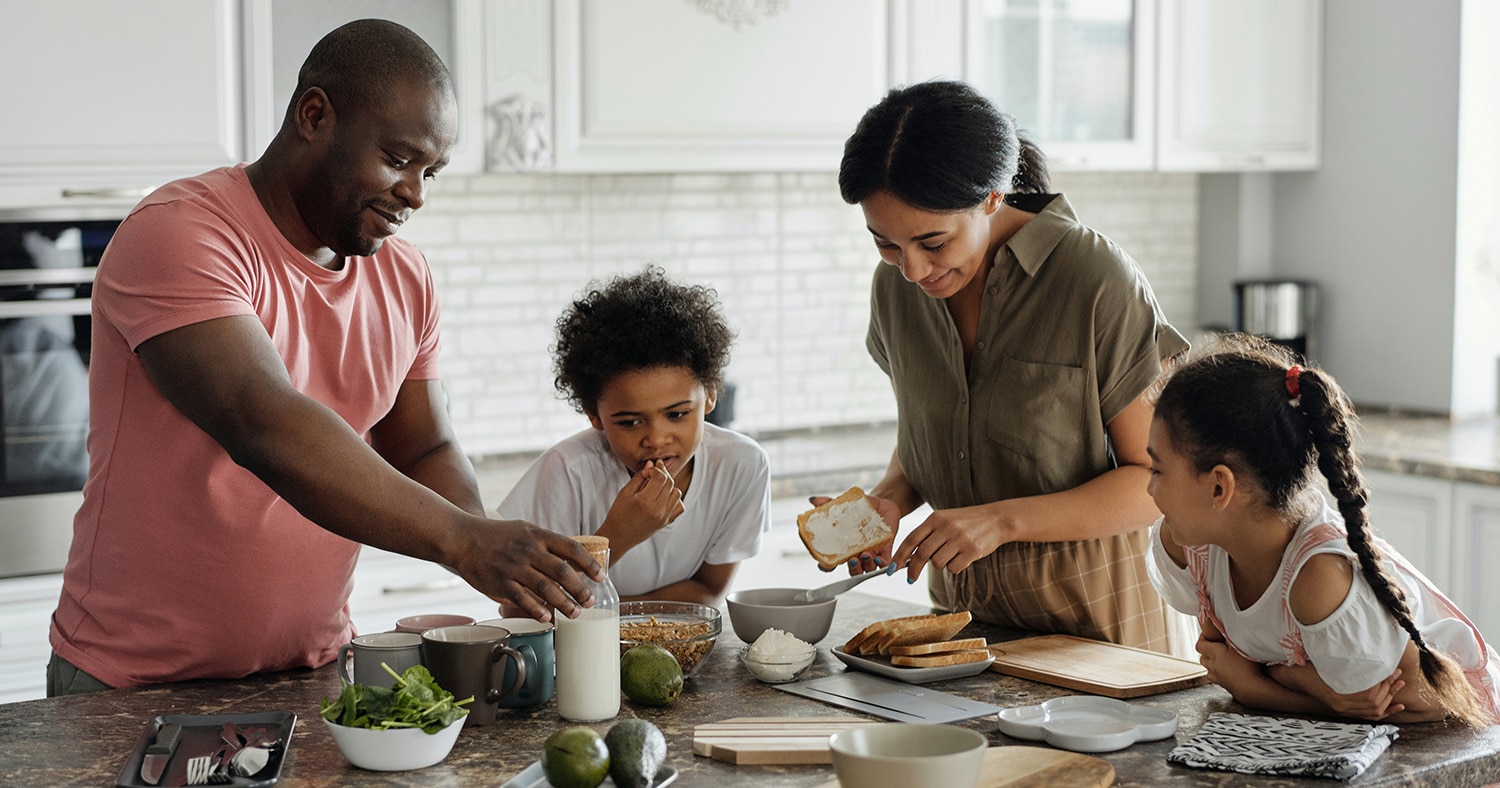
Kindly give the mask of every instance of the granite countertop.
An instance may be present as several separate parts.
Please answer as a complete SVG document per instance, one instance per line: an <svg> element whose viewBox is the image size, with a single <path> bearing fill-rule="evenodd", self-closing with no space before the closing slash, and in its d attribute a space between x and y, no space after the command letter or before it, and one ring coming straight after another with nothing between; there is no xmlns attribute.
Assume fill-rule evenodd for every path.
<svg viewBox="0 0 1500 788"><path fill-rule="evenodd" d="M1428 417L1376 412L1361 412L1356 444L1365 468L1500 487L1500 419L1489 417L1455 421L1442 417Z"/></svg>
<svg viewBox="0 0 1500 788"><path fill-rule="evenodd" d="M111 785L149 721L160 714L224 714L290 710L299 717L280 777L282 786L457 786L501 784L537 759L546 736L565 724L552 702L531 711L503 711L496 724L465 728L448 759L428 769L393 773L363 771L347 765L317 714L319 700L338 691L338 680L331 667L253 676L242 680L191 682L0 705L0 785ZM754 680L736 660L739 642L727 625L719 643L676 704L659 709L623 705L620 718L637 716L659 725L669 742L669 761L680 773L677 785L735 785L821 786L834 778L831 766L735 766L692 754L692 732L695 725L742 716L856 716L843 709L786 693ZM1399 739L1354 785L1477 785L1500 780L1500 726L1477 732L1449 724L1403 725ZM1328 780L1268 778L1171 766L1164 758L1176 742L1171 738L1100 756L1115 766L1118 784L1147 786L1330 785ZM808 678L844 669L828 650L873 620L925 612L923 608L867 594L849 593L840 598L834 625ZM979 675L926 686L1004 707L1031 705L1072 691L987 671ZM1213 711L1247 712L1219 688L1208 685L1131 701L1176 712L1180 720L1176 741L1190 737ZM1038 745L1001 736L992 717L961 723L987 735L993 745ZM962 636L982 635L994 642L1033 634L973 624ZM592 726L604 732L611 722Z"/></svg>

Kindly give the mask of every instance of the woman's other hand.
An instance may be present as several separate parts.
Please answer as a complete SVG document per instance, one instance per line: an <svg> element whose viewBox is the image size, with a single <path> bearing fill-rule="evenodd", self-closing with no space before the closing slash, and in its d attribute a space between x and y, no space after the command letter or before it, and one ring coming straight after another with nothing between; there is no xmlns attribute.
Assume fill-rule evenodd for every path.
<svg viewBox="0 0 1500 788"><path fill-rule="evenodd" d="M915 583L926 565L953 573L963 571L975 561L993 552L1008 541L1001 521L993 511L996 504L986 506L939 510L935 511L905 538L892 556L891 573L902 567L908 569L908 583Z"/></svg>

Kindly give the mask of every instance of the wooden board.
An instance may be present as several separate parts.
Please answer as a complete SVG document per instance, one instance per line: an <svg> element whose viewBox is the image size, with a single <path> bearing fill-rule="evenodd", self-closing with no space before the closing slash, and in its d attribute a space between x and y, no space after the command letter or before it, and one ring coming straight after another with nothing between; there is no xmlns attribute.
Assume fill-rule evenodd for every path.
<svg viewBox="0 0 1500 788"><path fill-rule="evenodd" d="M738 765L769 764L832 764L828 741L832 734L859 725L873 724L879 721L846 716L823 717L751 717L733 718L694 727L693 746L694 754Z"/></svg>
<svg viewBox="0 0 1500 788"><path fill-rule="evenodd" d="M1206 671L1199 663L1151 651L1065 635L1047 635L992 644L987 647L997 657L989 670L1039 682L1114 698L1132 698L1178 690L1207 683Z"/></svg>
<svg viewBox="0 0 1500 788"><path fill-rule="evenodd" d="M1109 762L1096 757L1046 748L1022 746L992 746L986 751L981 776L976 788L1018 788L1033 786L1047 786L1051 788L1104 788L1113 784L1115 779L1115 770ZM818 788L838 788L839 784L836 778Z"/></svg>

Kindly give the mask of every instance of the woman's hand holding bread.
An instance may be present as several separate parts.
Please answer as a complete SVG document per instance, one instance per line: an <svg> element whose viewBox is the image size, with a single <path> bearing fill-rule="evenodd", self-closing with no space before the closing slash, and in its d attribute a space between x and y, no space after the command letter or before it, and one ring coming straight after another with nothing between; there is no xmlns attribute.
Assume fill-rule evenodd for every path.
<svg viewBox="0 0 1500 788"><path fill-rule="evenodd" d="M889 564L900 517L900 510L894 503L866 494L858 487L852 487L837 498L814 496L809 499L815 507L798 517L799 537L825 573L846 562L851 575L863 573Z"/></svg>

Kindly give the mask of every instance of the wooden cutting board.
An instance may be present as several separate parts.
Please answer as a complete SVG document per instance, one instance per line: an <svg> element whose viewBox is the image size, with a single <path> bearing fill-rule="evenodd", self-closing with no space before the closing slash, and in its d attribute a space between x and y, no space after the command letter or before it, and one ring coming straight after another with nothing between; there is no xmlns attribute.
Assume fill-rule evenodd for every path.
<svg viewBox="0 0 1500 788"><path fill-rule="evenodd" d="M745 717L728 719L694 727L693 754L738 765L765 764L832 764L828 741L831 735L847 728L876 723L880 721L844 716L824 717Z"/></svg>
<svg viewBox="0 0 1500 788"><path fill-rule="evenodd" d="M1018 788L1033 786L1047 786L1051 788L1102 788L1114 784L1115 770L1110 763L1100 758L1046 748L1022 746L991 747L986 751L981 776L976 788ZM818 788L839 788L839 782L835 779Z"/></svg>
<svg viewBox="0 0 1500 788"><path fill-rule="evenodd" d="M1114 698L1131 698L1173 691L1207 683L1206 670L1197 662L1146 650L1065 635L1047 635L992 644L987 647L996 658L989 670L1053 685Z"/></svg>

